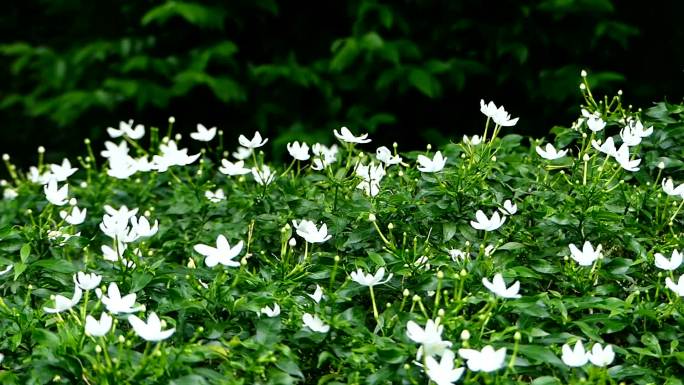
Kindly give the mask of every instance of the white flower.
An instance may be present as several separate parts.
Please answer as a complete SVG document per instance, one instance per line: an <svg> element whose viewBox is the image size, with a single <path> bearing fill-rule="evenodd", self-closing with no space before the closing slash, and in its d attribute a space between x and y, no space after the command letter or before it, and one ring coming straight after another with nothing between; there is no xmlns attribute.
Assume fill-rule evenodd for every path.
<svg viewBox="0 0 684 385"><path fill-rule="evenodd" d="M310 158L309 151L309 147L306 143L302 142L301 144L297 141L291 143L287 143L286 147L290 155L295 159L301 161L305 161Z"/></svg>
<svg viewBox="0 0 684 385"><path fill-rule="evenodd" d="M684 275L681 275L679 279L678 280L677 284L674 283L670 277L667 277L665 281L666 285L669 289L673 291L679 296L684 297Z"/></svg>
<svg viewBox="0 0 684 385"><path fill-rule="evenodd" d="M467 366L472 371L493 372L505 366L506 348L502 348L495 350L491 345L487 345L480 351L472 349L459 349L458 353L463 359L467 360Z"/></svg>
<svg viewBox="0 0 684 385"><path fill-rule="evenodd" d="M154 155L153 160L153 164L155 165L155 169L161 172L165 172L169 167L176 166L185 166L194 162L199 158L200 154L196 154L191 156L187 155L188 149L178 149L176 142L170 139L166 144L160 144L160 149L161 155Z"/></svg>
<svg viewBox="0 0 684 385"><path fill-rule="evenodd" d="M312 146L312 153L317 157L313 159L312 169L319 171L323 169L336 161L336 157L338 152L338 147L334 144L329 148L319 143L317 143Z"/></svg>
<svg viewBox="0 0 684 385"><path fill-rule="evenodd" d="M398 164L402 162L401 156L397 155L392 155L391 151L387 147L383 146L376 149L376 158L387 166Z"/></svg>
<svg viewBox="0 0 684 385"><path fill-rule="evenodd" d="M243 241L239 241L235 246L231 247L225 236L221 234L217 237L216 244L216 248L203 244L199 244L194 246L195 251L205 256L205 264L210 267L213 267L220 263L225 266L234 267L240 266L240 262L233 259L238 256L242 250L243 246Z"/></svg>
<svg viewBox="0 0 684 385"><path fill-rule="evenodd" d="M137 236L137 238L142 237L150 237L156 234L159 229L158 224L158 220L155 220L154 225L151 226L149 220L144 216L140 216L140 219L137 219L134 215L130 220L132 226L132 230Z"/></svg>
<svg viewBox="0 0 684 385"><path fill-rule="evenodd" d="M134 315L129 315L128 320L137 335L147 341L160 341L168 338L175 332L175 328L162 331L162 324L155 312L151 312L146 323Z"/></svg>
<svg viewBox="0 0 684 385"><path fill-rule="evenodd" d="M628 124L632 133L643 138L650 136L653 132L653 127L649 127L648 129L644 129L643 125L640 121L636 120L638 121L630 121Z"/></svg>
<svg viewBox="0 0 684 385"><path fill-rule="evenodd" d="M517 281L510 286L508 289L504 280L501 274L497 273L494 277L492 283L486 278L482 278L482 282L485 287L493 293L503 298L509 298L513 299L522 297L519 293L520 283L521 282Z"/></svg>
<svg viewBox="0 0 684 385"><path fill-rule="evenodd" d="M347 127L340 127L341 135L335 128L334 135L340 140L349 143L357 143L362 144L371 142L371 139L367 139L368 135L367 133L359 136L360 137L355 137Z"/></svg>
<svg viewBox="0 0 684 385"><path fill-rule="evenodd" d="M65 158L61 165L55 164L50 164L51 175L50 173L50 178L55 179L59 182L66 181L68 177L74 174L79 168L72 168L69 160Z"/></svg>
<svg viewBox="0 0 684 385"><path fill-rule="evenodd" d="M142 307L133 308L137 297L135 293L131 293L123 297L122 298L118 287L116 283L112 282L108 287L107 295L104 294L100 288L96 288L96 294L97 296L105 306L108 311L113 314L124 313L133 313L142 310Z"/></svg>
<svg viewBox="0 0 684 385"><path fill-rule="evenodd" d="M619 134L624 144L628 146L635 146L641 143L642 138L637 133L632 130L632 126L628 125L621 130Z"/></svg>
<svg viewBox="0 0 684 385"><path fill-rule="evenodd" d="M547 143L544 150L537 145L535 149L538 154L543 158L549 160L555 160L563 157L567 154L568 150L563 150L557 151L551 143Z"/></svg>
<svg viewBox="0 0 684 385"><path fill-rule="evenodd" d="M60 189L55 179L51 179L48 184L44 186L44 192L47 200L51 203L57 206L61 206L65 205L68 201L68 184L64 184Z"/></svg>
<svg viewBox="0 0 684 385"><path fill-rule="evenodd" d="M210 191L206 191L205 193L205 197L209 200L214 203L218 203L226 199L226 197L222 189L218 188L215 192Z"/></svg>
<svg viewBox="0 0 684 385"><path fill-rule="evenodd" d="M306 294L311 298L317 303L319 303L323 297L323 290L317 283L316 288L313 294Z"/></svg>
<svg viewBox="0 0 684 385"><path fill-rule="evenodd" d="M72 225L79 225L83 223L86 219L87 209L80 210L78 207L74 206L70 214L65 211L60 211L60 217L68 223Z"/></svg>
<svg viewBox="0 0 684 385"><path fill-rule="evenodd" d="M480 110L483 114L489 118L493 118L496 114L497 112L497 108L495 104L491 101L487 104L486 105L483 99L481 99L480 102Z"/></svg>
<svg viewBox="0 0 684 385"><path fill-rule="evenodd" d="M266 165L263 165L260 171L257 167L252 167L251 172L254 179L259 185L267 185L274 181L275 177L276 177L275 173L272 173L270 168Z"/></svg>
<svg viewBox="0 0 684 385"><path fill-rule="evenodd" d="M678 185L675 189L673 179L671 178L664 179L662 181L662 188L665 193L670 196L679 196L683 198L684 198L684 183Z"/></svg>
<svg viewBox="0 0 684 385"><path fill-rule="evenodd" d="M238 140L241 146L248 149L252 149L261 147L268 142L268 139L263 139L259 131L256 131L252 139L251 140L247 139L244 135L240 135Z"/></svg>
<svg viewBox="0 0 684 385"><path fill-rule="evenodd" d="M441 152L437 151L433 157L433 159L430 159L422 154L417 156L417 161L420 165L418 168L419 171L424 172L438 172L442 170L446 164L447 158L442 156Z"/></svg>
<svg viewBox="0 0 684 385"><path fill-rule="evenodd" d="M448 252L452 260L455 261L460 260L458 259L464 260L466 259L466 255L462 250L458 249L449 249Z"/></svg>
<svg viewBox="0 0 684 385"><path fill-rule="evenodd" d="M6 268L1 271L0 272L0 276L4 275L11 271L13 267L13 265L8 265Z"/></svg>
<svg viewBox="0 0 684 385"><path fill-rule="evenodd" d="M244 175L249 173L252 171L248 168L245 168L244 165L245 162L243 160L237 161L234 163L224 159L221 160L222 167L219 167L219 171L224 174L231 176L240 175Z"/></svg>
<svg viewBox="0 0 684 385"><path fill-rule="evenodd" d="M197 131L189 134L191 138L197 141L208 142L212 140L215 136L217 132L217 128L215 127L208 129L202 124L197 124Z"/></svg>
<svg viewBox="0 0 684 385"><path fill-rule="evenodd" d="M18 194L16 190L12 188L5 188L3 191L3 199L6 200L12 200L18 197Z"/></svg>
<svg viewBox="0 0 684 385"><path fill-rule="evenodd" d="M471 226L477 230L493 231L501 227L506 220L505 216L501 217L498 212L495 211L492 216L491 219L486 216L482 210L478 210L476 213L476 221L470 221Z"/></svg>
<svg viewBox="0 0 684 385"><path fill-rule="evenodd" d="M117 145L110 141L106 141L105 146L106 150L101 151L101 156L108 159L115 158L120 158L128 156L129 150L127 142L123 141Z"/></svg>
<svg viewBox="0 0 684 385"><path fill-rule="evenodd" d="M463 142L468 145L474 145L472 146L478 145L482 142L482 138L478 135L473 135L470 139L467 135L463 135Z"/></svg>
<svg viewBox="0 0 684 385"><path fill-rule="evenodd" d="M385 281L382 281L385 273L384 267L380 267L374 275L370 274L364 274L363 270L360 268L350 274L352 280L358 283L359 285L372 287L373 286L386 283L392 278L393 274L391 272Z"/></svg>
<svg viewBox="0 0 684 385"><path fill-rule="evenodd" d="M511 200L506 199L508 200L504 201L503 208L500 209L501 212L506 215L514 215L517 211L517 205L512 203Z"/></svg>
<svg viewBox="0 0 684 385"><path fill-rule="evenodd" d="M608 137L603 144L595 140L592 140L592 146L598 151L610 156L615 156L617 152L617 150L615 146L614 141L612 137Z"/></svg>
<svg viewBox="0 0 684 385"><path fill-rule="evenodd" d="M446 349L443 354L439 363L432 357L428 356L426 359L426 372L428 377L438 385L451 385L460 379L466 369L461 367L454 369L454 364L455 354L450 350Z"/></svg>
<svg viewBox="0 0 684 385"><path fill-rule="evenodd" d="M55 307L53 308L44 307L44 311L47 313L57 313L68 310L75 306L79 302L82 297L82 291L80 287L76 285L74 289L74 293L71 299L65 297L61 295L55 295Z"/></svg>
<svg viewBox="0 0 684 385"><path fill-rule="evenodd" d="M677 269L682 263L683 259L683 255L677 250L673 250L671 257L669 260L664 256L660 253L655 253L655 266L663 270L670 271Z"/></svg>
<svg viewBox="0 0 684 385"><path fill-rule="evenodd" d="M124 180L135 174L138 170L136 160L131 157L127 155L123 157L110 157L108 161L109 169L108 167L107 174L111 177Z"/></svg>
<svg viewBox="0 0 684 385"><path fill-rule="evenodd" d="M590 266L595 261L600 258L601 254L602 245L599 244L595 250L589 241L585 241L581 252L574 244L570 244L569 246L571 253L571 257L582 266Z"/></svg>
<svg viewBox="0 0 684 385"><path fill-rule="evenodd" d="M564 363L568 366L573 367L580 367L585 365L589 361L589 356L585 350L584 346L580 340L578 340L575 345L574 349L571 349L567 343L562 346L562 354L561 358Z"/></svg>
<svg viewBox="0 0 684 385"><path fill-rule="evenodd" d="M629 147L627 144L623 143L614 155L614 157L621 167L626 170L632 172L638 171L639 169L638 165L639 165L642 159L630 159Z"/></svg>
<svg viewBox="0 0 684 385"><path fill-rule="evenodd" d="M36 166L31 166L29 169L29 173L28 177L31 182L38 184L43 185L47 184L50 180L52 176L50 172L48 171L45 172L41 174Z"/></svg>
<svg viewBox="0 0 684 385"><path fill-rule="evenodd" d="M519 118L511 119L511 115L501 106L500 106L492 118L497 125L509 127L513 126L518 123Z"/></svg>
<svg viewBox="0 0 684 385"><path fill-rule="evenodd" d="M100 246L102 253L105 260L115 262L119 261L119 259L123 257L124 252L128 246L124 243L119 241L117 244L117 249L111 247L107 245Z"/></svg>
<svg viewBox="0 0 684 385"><path fill-rule="evenodd" d="M327 333L331 327L325 324L317 315L312 315L308 313L305 313L302 318L305 325L310 329L315 332L323 333Z"/></svg>
<svg viewBox="0 0 684 385"><path fill-rule="evenodd" d="M119 124L119 129L117 129L110 127L106 129L111 138L117 138L125 135L131 139L137 140L143 137L145 133L144 125L139 124L133 127L133 120L129 120L128 122L120 121Z"/></svg>
<svg viewBox="0 0 684 385"><path fill-rule="evenodd" d="M132 158L130 160L131 164L132 162L132 167L141 172L147 172L151 171L155 169L155 164L149 160L146 156L140 156L142 157L136 159Z"/></svg>
<svg viewBox="0 0 684 385"><path fill-rule="evenodd" d="M74 274L73 278L74 282L77 286L83 290L91 290L97 287L101 283L102 276L98 275L94 273L87 274L83 272L79 272L76 274Z"/></svg>
<svg viewBox="0 0 684 385"><path fill-rule="evenodd" d="M600 117L595 116L591 116L587 118L587 125L590 130L594 132L599 132L603 130L605 128L606 124Z"/></svg>
<svg viewBox="0 0 684 385"><path fill-rule="evenodd" d="M269 317L275 317L279 315L281 310L279 304L275 303L272 308L271 308L267 306L260 309L260 313L264 314Z"/></svg>
<svg viewBox="0 0 684 385"><path fill-rule="evenodd" d="M323 243L331 238L327 231L327 224L322 224L320 228L321 229L317 228L314 222L307 220L302 220L299 222L293 219L293 227L295 228L298 235L306 240L306 242L313 243Z"/></svg>
<svg viewBox="0 0 684 385"><path fill-rule="evenodd" d="M129 225L129 220L134 217L138 210L137 208L129 211L126 206L122 206L120 210L116 210L106 204L105 208L106 214L104 215L100 224L100 228L103 233L111 238L121 242L133 242L137 237L136 233Z"/></svg>
<svg viewBox="0 0 684 385"><path fill-rule="evenodd" d="M232 156L236 159L240 160L244 160L248 158L252 155L253 149L240 146L239 146L236 151L232 153Z"/></svg>
<svg viewBox="0 0 684 385"><path fill-rule="evenodd" d="M379 183L386 174L385 170L381 163L376 166L372 163L368 165L358 164L355 170L356 175L364 179L357 185L357 189L362 189L368 196L376 196L379 192Z"/></svg>
<svg viewBox="0 0 684 385"><path fill-rule="evenodd" d="M86 316L85 329L86 334L95 337L101 337L107 334L110 330L112 325L113 319L108 313L104 312L101 315L101 316L99 321L90 315Z"/></svg>
<svg viewBox="0 0 684 385"><path fill-rule="evenodd" d="M615 357L615 354L611 345L607 345L604 349L599 343L595 343L592 348L591 352L587 354L589 361L593 364L597 366L602 367L606 366L612 363Z"/></svg>
<svg viewBox="0 0 684 385"><path fill-rule="evenodd" d="M416 359L419 361L423 354L429 357L436 355L440 355L444 354L445 350L451 346L451 342L442 340L441 335L443 331L443 326L439 324L439 318L435 321L429 319L426 324L425 329L421 328L418 324L413 321L409 321L406 326L407 330L406 335L415 342L421 344L421 346L418 351Z"/></svg>

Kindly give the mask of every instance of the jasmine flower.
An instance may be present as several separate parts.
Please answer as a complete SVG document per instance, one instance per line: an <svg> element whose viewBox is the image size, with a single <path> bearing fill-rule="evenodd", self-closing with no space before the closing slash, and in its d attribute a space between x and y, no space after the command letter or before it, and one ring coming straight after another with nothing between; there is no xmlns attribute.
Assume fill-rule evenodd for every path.
<svg viewBox="0 0 684 385"><path fill-rule="evenodd" d="M371 139L367 139L368 135L367 133L359 136L359 137L354 136L351 132L347 127L341 127L339 134L335 128L334 135L340 140L349 143L357 143L362 144L371 142Z"/></svg>
<svg viewBox="0 0 684 385"><path fill-rule="evenodd" d="M567 343L562 346L562 354L561 358L564 363L568 366L573 367L580 367L585 365L589 361L589 356L585 350L581 340L578 340L575 345L574 349L571 349Z"/></svg>
<svg viewBox="0 0 684 385"><path fill-rule="evenodd" d="M392 278L393 274L391 272L385 281L382 281L385 273L384 267L380 267L374 275L370 274L364 274L363 270L359 268L357 271L350 273L351 279L360 285L370 287L388 282Z"/></svg>
<svg viewBox="0 0 684 385"><path fill-rule="evenodd" d="M606 366L612 363L615 357L615 354L611 345L607 345L604 349L600 344L597 343L593 345L591 352L587 354L589 361L593 364L597 366L602 367Z"/></svg>
<svg viewBox="0 0 684 385"><path fill-rule="evenodd" d="M433 160L423 155L418 155L417 160L419 164L418 170L422 172L430 173L434 172L438 172L442 170L446 164L447 158L442 156L441 152L437 151L433 157Z"/></svg>
<svg viewBox="0 0 684 385"><path fill-rule="evenodd" d="M673 250L671 257L671 259L667 259L663 254L659 253L655 253L655 266L663 270L670 271L677 269L681 265L684 258L682 254L677 250Z"/></svg>
<svg viewBox="0 0 684 385"><path fill-rule="evenodd" d="M290 155L295 159L301 161L305 161L310 159L309 150L309 146L305 143L303 141L301 145L298 141L291 143L287 143L286 147Z"/></svg>
<svg viewBox="0 0 684 385"><path fill-rule="evenodd" d="M568 150L563 150L557 151L555 147L551 143L547 143L544 150L538 146L535 149L538 154L543 158L549 160L555 160L563 157L567 154Z"/></svg>
<svg viewBox="0 0 684 385"><path fill-rule="evenodd" d="M595 250L589 241L585 241L581 252L574 244L570 244L569 247L571 252L571 256L579 265L584 266L589 266L593 264L595 260L599 259L601 256L601 251L602 247L600 244Z"/></svg>
<svg viewBox="0 0 684 385"><path fill-rule="evenodd" d="M244 135L240 135L238 140L241 146L248 149L252 150L256 148L262 147L264 144L268 142L268 139L263 139L259 131L256 131L252 139L251 140L247 139Z"/></svg>
<svg viewBox="0 0 684 385"><path fill-rule="evenodd" d="M503 298L521 298L521 294L518 294L520 287L520 282L516 281L510 288L507 288L502 276L499 272L494 277L492 283L486 278L482 278L482 282L485 287L493 293Z"/></svg>
<svg viewBox="0 0 684 385"><path fill-rule="evenodd" d="M307 220L302 220L299 222L293 219L293 226L296 230L296 233L310 243L322 243L330 239L332 237L327 233L327 224L322 224L320 228L321 229L317 228L314 222Z"/></svg>
<svg viewBox="0 0 684 385"><path fill-rule="evenodd" d="M260 309L260 313L264 314L269 317L275 317L279 315L281 310L279 304L275 303L272 308L271 308L267 306Z"/></svg>
<svg viewBox="0 0 684 385"><path fill-rule="evenodd" d="M124 313L131 313L142 310L142 307L133 308L136 300L136 293L131 293L123 297L122 298L117 284L113 282L108 285L107 295L104 294L100 288L96 288L96 294L97 296L105 306L108 311L113 314Z"/></svg>
<svg viewBox="0 0 684 385"><path fill-rule="evenodd" d="M302 318L304 325L310 329L315 332L322 333L327 333L331 327L326 324L316 315L312 315L308 313L305 313Z"/></svg>
<svg viewBox="0 0 684 385"><path fill-rule="evenodd" d="M101 337L107 334L110 330L113 322L113 318L104 311L101 316L99 321L90 315L86 316L85 329L86 334L95 337Z"/></svg>
<svg viewBox="0 0 684 385"><path fill-rule="evenodd" d="M197 124L197 131L190 133L190 137L196 141L207 142L211 141L215 136L217 132L217 128L215 127L208 129L202 124Z"/></svg>
<svg viewBox="0 0 684 385"><path fill-rule="evenodd" d="M243 160L237 161L234 163L229 161L223 158L221 162L222 166L218 168L220 172L226 175L233 176L240 175L244 175L249 173L252 171L248 168L245 168L244 165L245 162Z"/></svg>
<svg viewBox="0 0 684 385"><path fill-rule="evenodd" d="M472 349L459 349L458 353L463 359L467 360L467 366L472 371L492 372L505 367L506 348L502 348L495 350L491 345L487 345L480 351Z"/></svg>
<svg viewBox="0 0 684 385"><path fill-rule="evenodd" d="M426 359L426 372L429 378L438 385L451 385L460 379L466 369L462 367L454 369L454 364L455 354L450 350L446 348L439 363L433 357L429 356Z"/></svg>
<svg viewBox="0 0 684 385"><path fill-rule="evenodd" d="M87 274L83 272L79 272L73 275L74 283L81 289L86 291L91 290L97 287L101 283L102 276L98 275L94 273Z"/></svg>
<svg viewBox="0 0 684 385"><path fill-rule="evenodd" d="M68 201L68 184L64 184L60 189L55 179L51 179L48 184L44 186L44 192L47 200L54 205L59 206L65 205Z"/></svg>
<svg viewBox="0 0 684 385"><path fill-rule="evenodd" d="M416 360L420 360L423 354L429 357L436 355L440 355L444 354L445 350L451 346L451 342L442 340L441 335L443 331L443 325L439 325L439 317L435 321L431 320L428 320L424 329L413 321L408 321L406 335L415 342L421 344L420 348L418 350Z"/></svg>
<svg viewBox="0 0 684 385"><path fill-rule="evenodd" d="M506 217L501 217L498 212L494 212L491 218L487 218L487 217L481 209L476 212L476 221L470 221L471 226L477 230L493 231L501 227L506 220Z"/></svg>
<svg viewBox="0 0 684 385"><path fill-rule="evenodd" d="M134 315L129 315L128 320L137 335L145 340L154 342L163 340L169 338L175 331L175 327L167 330L162 330L162 323L155 312L151 312L146 323Z"/></svg>
<svg viewBox="0 0 684 385"><path fill-rule="evenodd" d="M198 244L193 247L196 252L205 256L205 264L209 267L213 267L220 263L225 266L234 267L240 266L240 262L233 259L238 256L242 250L243 246L243 241L239 241L235 246L231 247L225 236L221 234L217 238L215 248L204 244Z"/></svg>
<svg viewBox="0 0 684 385"><path fill-rule="evenodd" d="M55 302L55 307L53 308L44 307L44 311L47 313L57 313L65 311L70 309L78 303L82 297L82 292L81 288L76 285L74 289L74 293L71 299L65 297L61 295L56 295L54 300Z"/></svg>

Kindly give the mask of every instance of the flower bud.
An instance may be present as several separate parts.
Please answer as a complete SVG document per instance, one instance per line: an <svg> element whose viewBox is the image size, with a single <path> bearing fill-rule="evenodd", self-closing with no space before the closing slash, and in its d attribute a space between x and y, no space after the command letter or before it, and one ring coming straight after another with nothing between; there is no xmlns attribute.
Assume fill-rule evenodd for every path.
<svg viewBox="0 0 684 385"><path fill-rule="evenodd" d="M335 255L334 260L334 262L339 263L341 258L340 257L339 255Z"/></svg>
<svg viewBox="0 0 684 385"><path fill-rule="evenodd" d="M394 227L393 223L389 223L387 227L390 231L394 229Z"/></svg>
<svg viewBox="0 0 684 385"><path fill-rule="evenodd" d="M196 267L196 265L193 258L189 258L189 260L187 264L187 267L191 269L195 269Z"/></svg>
<svg viewBox="0 0 684 385"><path fill-rule="evenodd" d="M87 182L83 181L82 181L79 186L84 189L88 187L88 186Z"/></svg>
<svg viewBox="0 0 684 385"><path fill-rule="evenodd" d="M437 311L439 312L437 313L439 317L444 317L445 315L445 310L441 308Z"/></svg>
<svg viewBox="0 0 684 385"><path fill-rule="evenodd" d="M431 144L427 144L426 148L427 148L428 151L432 149L432 145Z"/></svg>
<svg viewBox="0 0 684 385"><path fill-rule="evenodd" d="M69 203L69 205L73 206L77 205L77 199L75 198L71 198L68 203Z"/></svg>
<svg viewBox="0 0 684 385"><path fill-rule="evenodd" d="M588 154L584 154L583 159L584 162L588 162L590 160L590 156Z"/></svg>
<svg viewBox="0 0 684 385"><path fill-rule="evenodd" d="M586 70L582 70L580 74L583 78L587 77L587 72Z"/></svg>
<svg viewBox="0 0 684 385"><path fill-rule="evenodd" d="M461 277L466 277L467 275L467 271L464 269L463 268L460 272Z"/></svg>
<svg viewBox="0 0 684 385"><path fill-rule="evenodd" d="M177 133L174 137L175 141L181 141L182 137L183 136L179 133Z"/></svg>
<svg viewBox="0 0 684 385"><path fill-rule="evenodd" d="M514 340L516 341L520 341L521 339L521 333L518 331L516 331L514 335Z"/></svg>
<svg viewBox="0 0 684 385"><path fill-rule="evenodd" d="M467 341L469 340L471 336L470 332L466 329L465 329L461 332L460 337L460 339L463 341Z"/></svg>
<svg viewBox="0 0 684 385"><path fill-rule="evenodd" d="M410 294L409 290L408 289L404 289L402 294L403 294L404 297L408 297Z"/></svg>
<svg viewBox="0 0 684 385"><path fill-rule="evenodd" d="M100 345L96 345L95 350L97 354L98 352L98 354L102 352L102 349Z"/></svg>
<svg viewBox="0 0 684 385"><path fill-rule="evenodd" d="M580 90L585 90L586 88L585 83L584 85L583 83L579 85Z"/></svg>
<svg viewBox="0 0 684 385"><path fill-rule="evenodd" d="M125 341L125 337L123 335L119 335L118 338L118 342L120 343L124 343Z"/></svg>
<svg viewBox="0 0 684 385"><path fill-rule="evenodd" d="M5 154L2 155L3 162L4 161L8 161L10 160L10 156L9 155L5 153Z"/></svg>
<svg viewBox="0 0 684 385"><path fill-rule="evenodd" d="M376 221L376 217L375 214L371 213L370 213L368 217L368 219L370 222L374 222Z"/></svg>
<svg viewBox="0 0 684 385"><path fill-rule="evenodd" d="M665 163L662 161L658 163L657 167L662 170L663 169L665 168Z"/></svg>
<svg viewBox="0 0 684 385"><path fill-rule="evenodd" d="M620 91L619 89L617 93L620 97L621 96L623 95L623 92L620 88Z"/></svg>
<svg viewBox="0 0 684 385"><path fill-rule="evenodd" d="M41 146L39 146L37 150L38 153L40 154L44 154L45 152L45 147ZM85 140L88 140L88 142L85 143L87 144L89 143L89 140L87 139Z"/></svg>
<svg viewBox="0 0 684 385"><path fill-rule="evenodd" d="M496 156L492 156L491 159L494 163L495 162L497 161L497 157Z"/></svg>
<svg viewBox="0 0 684 385"><path fill-rule="evenodd" d="M297 242L295 238L293 237L289 239L288 244L291 248L294 248L297 244Z"/></svg>
<svg viewBox="0 0 684 385"><path fill-rule="evenodd" d="M414 295L412 298L413 303L414 302L416 302L420 301L420 297L418 295Z"/></svg>
<svg viewBox="0 0 684 385"><path fill-rule="evenodd" d="M175 123L175 117L172 116L168 118L168 122L171 124Z"/></svg>
<svg viewBox="0 0 684 385"><path fill-rule="evenodd" d="M438 279L442 279L444 278L444 274L441 270L437 272L437 277Z"/></svg>

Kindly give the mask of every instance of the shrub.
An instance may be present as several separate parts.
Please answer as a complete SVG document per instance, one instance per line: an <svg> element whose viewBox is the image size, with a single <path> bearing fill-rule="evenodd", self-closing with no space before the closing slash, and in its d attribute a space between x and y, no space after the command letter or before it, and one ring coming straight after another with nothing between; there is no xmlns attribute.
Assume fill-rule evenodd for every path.
<svg viewBox="0 0 684 385"><path fill-rule="evenodd" d="M398 145L368 153L370 139L343 128L335 132L339 145L289 143L287 149L294 158L289 165L268 164L261 148L268 138L240 136L241 150L233 152L235 142L214 129L199 128L191 145L202 150L179 149L183 138L174 135L174 120L162 130L126 122L108 132L114 138L98 156L86 139L87 155L78 159L78 170L69 163L46 165L39 150L38 166L25 174L5 158L12 180L3 184L4 200L0 201L0 314L1 382L7 384L79 383L200 384L352 384L424 383L428 377L442 385L458 380L466 384L657 383L679 384L684 358L681 348L684 283L676 273L681 263L683 186L670 178L682 181L683 107L661 103L644 113L624 107L621 96L595 101L584 80L582 116L569 127L555 127L552 148L539 140L501 133L517 122L502 107L481 103L487 121L482 135L422 152L397 153Z"/></svg>

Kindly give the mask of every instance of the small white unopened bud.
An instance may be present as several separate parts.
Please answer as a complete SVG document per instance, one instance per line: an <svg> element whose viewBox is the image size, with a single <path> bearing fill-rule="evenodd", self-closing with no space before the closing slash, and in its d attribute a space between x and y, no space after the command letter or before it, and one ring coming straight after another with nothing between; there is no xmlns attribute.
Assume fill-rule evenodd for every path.
<svg viewBox="0 0 684 385"><path fill-rule="evenodd" d="M394 229L394 227L393 223L389 223L387 227L390 231Z"/></svg>
<svg viewBox="0 0 684 385"><path fill-rule="evenodd" d="M339 263L341 259L339 255L335 255L334 260L335 263Z"/></svg>
<svg viewBox="0 0 684 385"><path fill-rule="evenodd" d="M431 144L427 144L426 148L427 148L428 151L432 149L432 145Z"/></svg>
<svg viewBox="0 0 684 385"><path fill-rule="evenodd" d="M118 342L120 343L124 343L125 341L125 337L123 335L119 335L118 338Z"/></svg>
<svg viewBox="0 0 684 385"><path fill-rule="evenodd" d="M368 217L368 219L370 222L374 222L376 221L376 217L374 213L370 213Z"/></svg>
<svg viewBox="0 0 684 385"><path fill-rule="evenodd" d="M662 170L663 169L665 168L665 163L662 161L658 163L657 167Z"/></svg>
<svg viewBox="0 0 684 385"><path fill-rule="evenodd" d="M581 73L581 77L587 77L587 72L586 70L582 70Z"/></svg>
<svg viewBox="0 0 684 385"><path fill-rule="evenodd" d="M584 154L583 158L582 158L584 162L588 162L590 160L590 156L588 154Z"/></svg>
<svg viewBox="0 0 684 385"><path fill-rule="evenodd" d="M69 205L73 206L77 205L77 199L75 198L71 198L68 203L69 203Z"/></svg>
<svg viewBox="0 0 684 385"><path fill-rule="evenodd" d="M45 147L41 146L39 146L37 150L39 154L41 154L45 153Z"/></svg>
<svg viewBox="0 0 684 385"><path fill-rule="evenodd" d="M168 118L168 122L171 124L175 123L175 117L172 116Z"/></svg>
<svg viewBox="0 0 684 385"><path fill-rule="evenodd" d="M3 161L9 161L10 157L8 154L3 154L2 157Z"/></svg>
<svg viewBox="0 0 684 385"><path fill-rule="evenodd" d="M440 308L438 311L438 313L437 313L439 317L444 317L445 315L445 310Z"/></svg>
<svg viewBox="0 0 684 385"><path fill-rule="evenodd" d="M181 141L182 137L183 136L179 133L177 133L174 138L177 141Z"/></svg>
<svg viewBox="0 0 684 385"><path fill-rule="evenodd" d="M291 248L294 248L297 244L297 242L295 238L293 237L289 239L288 244Z"/></svg>
<svg viewBox="0 0 684 385"><path fill-rule="evenodd" d="M620 88L620 91L619 89L617 93L620 97L621 96L623 95L623 92Z"/></svg>
<svg viewBox="0 0 684 385"><path fill-rule="evenodd" d="M82 181L79 186L82 188L84 188L84 189L88 187L88 186L87 182L83 181Z"/></svg>
<svg viewBox="0 0 684 385"><path fill-rule="evenodd" d="M98 354L102 352L102 349L100 345L96 345L95 350L97 354L98 352Z"/></svg>
<svg viewBox="0 0 684 385"><path fill-rule="evenodd" d="M514 340L517 341L521 340L521 336L522 337L520 332L518 331L516 331L514 335Z"/></svg>
<svg viewBox="0 0 684 385"><path fill-rule="evenodd" d="M497 157L496 156L492 156L491 159L494 163L495 162L497 161Z"/></svg>
<svg viewBox="0 0 684 385"><path fill-rule="evenodd" d="M585 90L586 88L585 83L584 85L583 83L579 85L580 90Z"/></svg>
<svg viewBox="0 0 684 385"><path fill-rule="evenodd" d="M402 294L404 297L408 297L410 294L410 293L408 289L404 289Z"/></svg>
<svg viewBox="0 0 684 385"><path fill-rule="evenodd" d="M471 336L470 332L466 329L465 329L461 332L460 336L461 340L466 341L468 341L469 340Z"/></svg>

